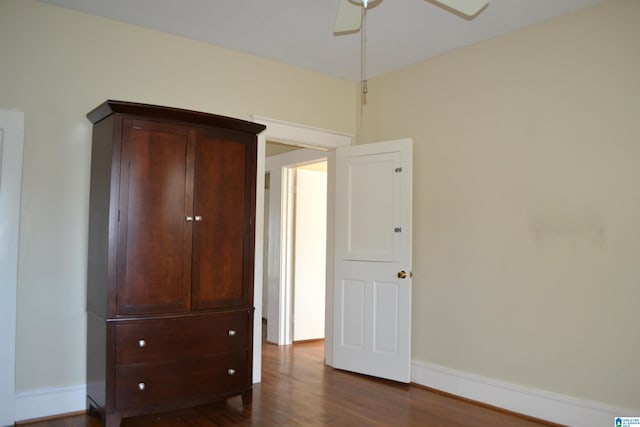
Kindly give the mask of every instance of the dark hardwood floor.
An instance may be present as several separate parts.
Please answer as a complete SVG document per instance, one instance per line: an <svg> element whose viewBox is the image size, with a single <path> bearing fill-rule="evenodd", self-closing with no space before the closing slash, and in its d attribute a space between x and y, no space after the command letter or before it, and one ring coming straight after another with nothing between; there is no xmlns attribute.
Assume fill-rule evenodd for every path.
<svg viewBox="0 0 640 427"><path fill-rule="evenodd" d="M529 427L555 425L514 415L458 399L419 387L394 383L335 370L323 365L323 342L311 342L280 347L266 343L263 348L263 382L254 386L253 405L249 408L243 408L239 398L233 398L223 403L179 411L122 420L122 427L271 426L409 426L458 427L484 426L491 427ZM23 424L34 427L100 427L100 422L98 418L81 414Z"/></svg>

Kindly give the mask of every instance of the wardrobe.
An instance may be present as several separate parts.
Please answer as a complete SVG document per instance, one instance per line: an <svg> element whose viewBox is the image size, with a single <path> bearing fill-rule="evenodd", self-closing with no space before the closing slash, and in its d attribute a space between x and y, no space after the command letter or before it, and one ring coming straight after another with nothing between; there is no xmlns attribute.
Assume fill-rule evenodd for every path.
<svg viewBox="0 0 640 427"><path fill-rule="evenodd" d="M241 395L244 406L251 404L253 317L253 286L256 154L257 136L265 127L257 123L206 113L152 105L108 100L86 115L93 124L91 166L87 290L87 410L101 415L103 426L119 427L121 418L194 406Z"/></svg>

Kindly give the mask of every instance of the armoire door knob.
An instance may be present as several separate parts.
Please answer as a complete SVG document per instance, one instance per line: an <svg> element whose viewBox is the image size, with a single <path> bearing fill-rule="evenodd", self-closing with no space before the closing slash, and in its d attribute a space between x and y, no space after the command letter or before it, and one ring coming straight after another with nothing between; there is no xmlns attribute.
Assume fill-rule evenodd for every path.
<svg viewBox="0 0 640 427"><path fill-rule="evenodd" d="M189 222L193 221L193 216L186 216L186 218L185 218L187 222Z"/></svg>

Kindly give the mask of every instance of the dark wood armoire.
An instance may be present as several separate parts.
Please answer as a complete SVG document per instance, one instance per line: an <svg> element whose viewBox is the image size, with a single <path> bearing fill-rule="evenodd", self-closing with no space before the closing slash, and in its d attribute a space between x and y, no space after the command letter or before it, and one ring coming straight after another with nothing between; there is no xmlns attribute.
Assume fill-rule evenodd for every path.
<svg viewBox="0 0 640 427"><path fill-rule="evenodd" d="M254 233L257 134L265 129L263 125L221 116L179 109L118 101L106 101L86 115L93 124L91 168L87 300L88 324L87 361L87 410L101 415L104 426L115 427L125 417L189 407L240 395L245 406L251 403L252 363Z"/></svg>

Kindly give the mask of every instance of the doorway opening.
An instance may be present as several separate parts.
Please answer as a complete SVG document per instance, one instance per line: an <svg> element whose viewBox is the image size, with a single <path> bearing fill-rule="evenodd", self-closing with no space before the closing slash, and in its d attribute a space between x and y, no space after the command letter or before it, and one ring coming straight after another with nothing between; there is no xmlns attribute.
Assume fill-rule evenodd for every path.
<svg viewBox="0 0 640 427"><path fill-rule="evenodd" d="M280 345L288 345L294 342L325 339L325 319L327 223L327 152L320 151L267 142L265 167L264 256L262 307L263 326L267 328L266 341Z"/></svg>
<svg viewBox="0 0 640 427"><path fill-rule="evenodd" d="M253 361L253 383L261 382L262 342L263 293L268 293L269 306L273 306L272 302L274 297L281 303L285 295L284 288L273 286L273 277L263 280L265 270L270 271L268 263L263 265L263 252L274 253L272 245L276 239L272 239L268 246L263 243L264 211L264 183L266 168L266 151L267 141L274 142L296 148L292 153L306 153L301 147L315 148L307 151L315 154L316 158L307 158L302 154L294 154L303 158L297 163L310 162L320 156L328 159L327 184L327 212L331 213L334 209L335 177L335 148L352 146L353 135L265 117L253 115L253 120L266 126L265 131L258 135L258 142L256 202L255 278L254 297L255 314L254 318ZM333 317L325 315L325 340L324 345L325 363L331 366L333 359ZM284 337L285 323L277 311L274 318L271 311L267 313L271 327L267 328L267 332L276 332L276 338ZM327 217L327 260L334 260L334 227L333 214ZM331 279L326 281L325 313L333 313L333 283ZM274 199L274 189L282 185L275 182L281 173L272 174L270 176L270 198ZM333 261L326 264L326 278L333 278L334 274ZM265 307L265 313L270 308Z"/></svg>
<svg viewBox="0 0 640 427"><path fill-rule="evenodd" d="M293 227L293 247L292 326L293 342L325 339L325 302L326 268L327 172L327 160L319 162L303 165L295 168Z"/></svg>

